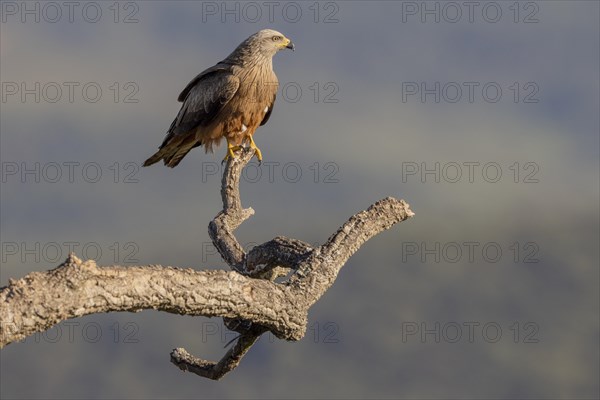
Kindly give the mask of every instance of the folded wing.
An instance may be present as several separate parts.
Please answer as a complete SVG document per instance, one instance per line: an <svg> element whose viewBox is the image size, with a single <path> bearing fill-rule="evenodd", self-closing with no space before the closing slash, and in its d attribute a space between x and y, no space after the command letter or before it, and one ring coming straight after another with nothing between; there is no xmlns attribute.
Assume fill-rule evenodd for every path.
<svg viewBox="0 0 600 400"><path fill-rule="evenodd" d="M213 123L220 115L221 110L228 104L238 91L241 81L233 74L228 66L217 65L204 71L193 79L180 94L178 100L183 102L181 109L169 129L165 138L158 151L145 162L144 167L153 164L162 159L167 166L175 167L191 149L202 144L201 139L196 138L196 129L205 127Z"/></svg>

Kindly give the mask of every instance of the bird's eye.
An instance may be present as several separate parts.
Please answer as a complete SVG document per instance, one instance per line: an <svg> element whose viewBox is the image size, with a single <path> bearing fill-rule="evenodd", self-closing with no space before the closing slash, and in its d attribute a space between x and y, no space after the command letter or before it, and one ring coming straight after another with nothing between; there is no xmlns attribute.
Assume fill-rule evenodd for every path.
<svg viewBox="0 0 600 400"><path fill-rule="evenodd" d="M282 39L281 36L273 36L272 40L274 41L278 41Z"/></svg>

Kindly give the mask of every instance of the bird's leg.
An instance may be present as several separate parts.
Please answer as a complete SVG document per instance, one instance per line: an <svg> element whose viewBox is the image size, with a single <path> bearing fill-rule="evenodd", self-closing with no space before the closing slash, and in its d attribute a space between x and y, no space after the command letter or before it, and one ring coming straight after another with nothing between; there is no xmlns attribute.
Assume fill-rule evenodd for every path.
<svg viewBox="0 0 600 400"><path fill-rule="evenodd" d="M253 135L249 135L250 143L250 148L255 150L255 156L257 157L259 164L259 166L262 162L262 154L261 150L257 147L253 139Z"/></svg>
<svg viewBox="0 0 600 400"><path fill-rule="evenodd" d="M233 146L227 139L227 151L226 155L222 161L222 164L226 162L227 160L235 158L235 156L234 152L235 152L243 148L244 147L237 145L238 146Z"/></svg>

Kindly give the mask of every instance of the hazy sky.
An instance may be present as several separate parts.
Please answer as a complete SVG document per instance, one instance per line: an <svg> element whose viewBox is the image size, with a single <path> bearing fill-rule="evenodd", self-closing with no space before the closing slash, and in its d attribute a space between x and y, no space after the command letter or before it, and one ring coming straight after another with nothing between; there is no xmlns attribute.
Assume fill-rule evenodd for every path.
<svg viewBox="0 0 600 400"><path fill-rule="evenodd" d="M105 265L162 264L200 269L225 267L207 237L207 224L219 210L220 161L226 152L222 146L212 155L195 148L173 171L160 165L141 169L141 163L156 150L178 109L177 95L197 73L226 57L246 36L267 27L279 30L295 42L296 50L278 53L273 63L281 84L273 115L254 137L264 156L263 166L249 165L242 183L242 201L257 213L237 230L238 238L247 248L282 234L319 244L351 215L385 196L398 196L410 203L417 216L372 239L350 260L326 295L311 310L306 338L294 344L264 336L235 371L218 383L181 372L168 362L171 349L181 346L203 358L218 359L232 336L218 319L194 318L151 312L96 315L74 320L0 351L2 398L438 398L597 398L599 394L599 178L600 6L596 1L396 2L387 1L283 2L106 1L69 3L1 1L0 29L1 131L1 286L30 272L52 269L65 259L70 248Z"/></svg>

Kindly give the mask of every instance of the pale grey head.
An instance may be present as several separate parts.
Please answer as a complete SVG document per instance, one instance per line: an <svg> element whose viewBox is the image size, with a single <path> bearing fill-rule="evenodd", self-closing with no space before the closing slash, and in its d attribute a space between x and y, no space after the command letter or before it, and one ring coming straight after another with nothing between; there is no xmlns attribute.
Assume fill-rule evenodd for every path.
<svg viewBox="0 0 600 400"><path fill-rule="evenodd" d="M268 59L272 58L279 50L288 49L294 50L295 47L291 40L281 33L271 29L264 29L252 35L242 42L227 58L228 61L247 61L248 59L258 57Z"/></svg>
<svg viewBox="0 0 600 400"><path fill-rule="evenodd" d="M286 49L294 50L294 44L286 37L281 33L277 31L269 29L264 29L251 36L247 39L253 46L257 46L261 53L266 56L272 56L281 50Z"/></svg>

